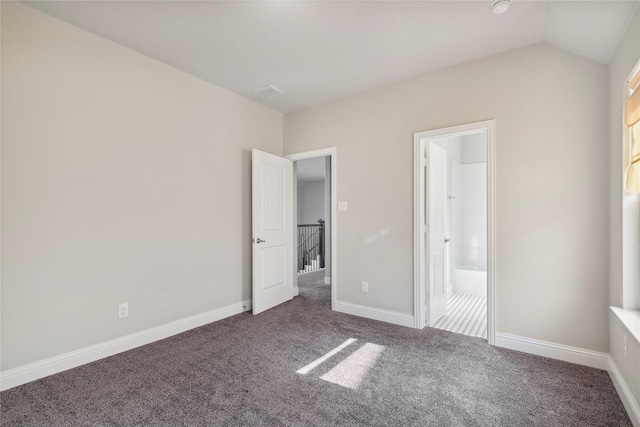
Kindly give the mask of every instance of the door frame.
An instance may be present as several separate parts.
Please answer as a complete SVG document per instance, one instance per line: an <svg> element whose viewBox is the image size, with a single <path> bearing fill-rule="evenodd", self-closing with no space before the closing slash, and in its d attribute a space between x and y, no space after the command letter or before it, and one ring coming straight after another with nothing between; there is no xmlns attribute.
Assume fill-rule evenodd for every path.
<svg viewBox="0 0 640 427"><path fill-rule="evenodd" d="M331 249L331 310L335 309L337 297L337 285L338 287L337 274L338 267L337 258L337 225L338 221L337 208L337 147L330 147L316 150L285 155L284 157L294 162L296 161L316 158L321 157L329 157L331 168L331 221L330 225L331 239L330 245ZM292 241L293 248L297 248L297 234L294 229ZM297 277L297 262L294 262L294 281ZM297 200L297 192L294 191L293 197L294 207ZM296 252L294 249L294 256Z"/></svg>
<svg viewBox="0 0 640 427"><path fill-rule="evenodd" d="M422 279L427 271L425 260L427 250L424 239L426 210L425 185L425 168L427 164L424 153L426 148L431 140L446 137L461 136L485 131L487 135L487 340L490 345L495 345L495 227L495 182L496 160L495 154L496 136L496 121L494 119L414 133L414 310L415 328L422 329L425 325L425 321L428 317L426 311L426 293L425 288L426 282Z"/></svg>

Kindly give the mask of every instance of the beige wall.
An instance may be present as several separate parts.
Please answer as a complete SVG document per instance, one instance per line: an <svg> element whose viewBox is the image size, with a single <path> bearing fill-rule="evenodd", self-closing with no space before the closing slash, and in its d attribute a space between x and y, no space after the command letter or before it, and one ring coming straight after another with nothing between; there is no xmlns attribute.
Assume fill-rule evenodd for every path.
<svg viewBox="0 0 640 427"><path fill-rule="evenodd" d="M277 154L282 154L282 114L19 4L2 1L2 371L14 367L245 300L250 298L250 149L254 147ZM118 321L117 306L124 301L130 304L130 317Z"/></svg>
<svg viewBox="0 0 640 427"><path fill-rule="evenodd" d="M609 301L612 306L631 308L638 303L637 294L639 283L635 280L630 282L629 277L634 271L626 271L627 287L623 290L623 200L623 161L623 131L622 122L623 92L626 78L640 57L640 8L638 8L610 64L609 71L609 134L610 234L610 252ZM640 342L634 338L612 312L610 319L610 354L638 402L640 402ZM638 251L640 246L638 233L632 233L625 226L625 256L630 255L628 251ZM626 209L634 209L629 202L635 202L637 210L637 196L627 194ZM628 357L624 357L622 353L623 334L627 336ZM637 258L628 262L632 262L638 263Z"/></svg>
<svg viewBox="0 0 640 427"><path fill-rule="evenodd" d="M2 371L250 298L250 147L277 153L282 153L282 114L16 3L2 2ZM607 192L607 67L543 43L439 71L290 114L285 117L285 152L291 153L331 146L339 147L338 200L349 201L349 211L339 213L339 300L410 314L413 309L413 132L492 118L497 119L497 331L607 352L607 277L608 273ZM630 59L619 51L611 66L611 82ZM130 318L117 320L117 304L130 302ZM640 51L629 34L620 46L623 51ZM369 294L359 292L362 280L369 281ZM618 293L612 279L611 298L615 303ZM612 107L611 121L620 120Z"/></svg>
<svg viewBox="0 0 640 427"><path fill-rule="evenodd" d="M497 331L604 352L608 350L607 286L608 262L607 66L545 44L539 44L435 72L300 111L285 115L285 153L292 153L330 146L338 147L338 200L348 201L349 210L338 214L338 300L409 314L413 312L413 132L494 118L497 122L497 276ZM369 293L360 293L360 282L369 281Z"/></svg>

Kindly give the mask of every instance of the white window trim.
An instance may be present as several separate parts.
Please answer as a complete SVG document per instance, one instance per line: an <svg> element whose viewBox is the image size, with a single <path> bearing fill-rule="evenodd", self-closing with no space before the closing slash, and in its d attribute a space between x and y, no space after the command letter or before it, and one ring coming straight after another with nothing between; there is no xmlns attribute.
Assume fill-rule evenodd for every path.
<svg viewBox="0 0 640 427"><path fill-rule="evenodd" d="M622 124L623 128L623 142L622 165L623 178L622 201L622 308L626 310L640 310L640 194L626 191L624 185L631 155L631 129ZM640 72L640 59L625 79L623 91L623 109L632 92L628 84L636 74Z"/></svg>

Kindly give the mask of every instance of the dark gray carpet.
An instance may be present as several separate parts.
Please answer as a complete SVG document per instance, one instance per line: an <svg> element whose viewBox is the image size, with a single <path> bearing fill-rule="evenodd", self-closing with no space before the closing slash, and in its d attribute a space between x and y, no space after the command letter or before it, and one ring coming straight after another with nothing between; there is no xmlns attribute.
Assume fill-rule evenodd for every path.
<svg viewBox="0 0 640 427"><path fill-rule="evenodd" d="M257 316L245 313L124 353L0 393L2 426L130 426L135 425L178 426L509 426L631 426L630 422L606 372L489 346L484 340L429 328L419 331L333 312L326 307L326 287L310 289L304 279L300 297ZM305 375L296 372L350 339L355 341Z"/></svg>
<svg viewBox="0 0 640 427"><path fill-rule="evenodd" d="M304 274L298 276L298 284L300 296L308 301L321 306L330 310L331 304L331 285L325 285L324 282L325 269L321 269L316 271Z"/></svg>

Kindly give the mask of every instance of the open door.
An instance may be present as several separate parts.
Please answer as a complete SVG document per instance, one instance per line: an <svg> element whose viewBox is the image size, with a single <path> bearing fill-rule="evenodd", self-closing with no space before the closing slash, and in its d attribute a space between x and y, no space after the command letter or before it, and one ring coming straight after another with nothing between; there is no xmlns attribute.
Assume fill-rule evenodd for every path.
<svg viewBox="0 0 640 427"><path fill-rule="evenodd" d="M254 315L262 312L293 298L293 226L292 161L254 149L252 153L252 241L253 269L253 289L252 302Z"/></svg>
<svg viewBox="0 0 640 427"><path fill-rule="evenodd" d="M427 202L428 222L426 239L428 243L427 260L429 279L429 303L429 325L433 325L441 317L446 314L447 306L446 261L446 228L447 178L447 151L430 141L429 145L428 192Z"/></svg>

